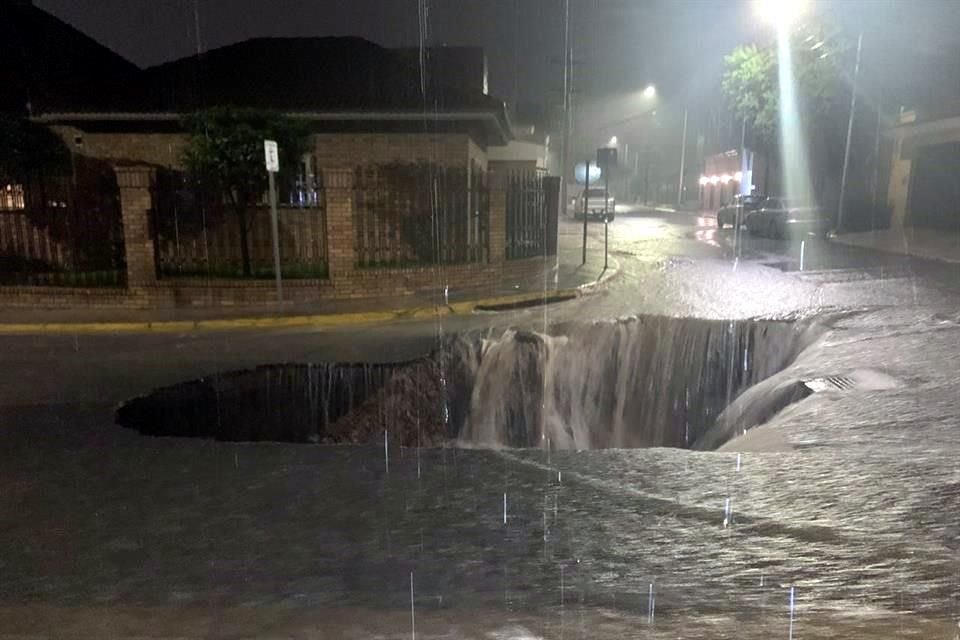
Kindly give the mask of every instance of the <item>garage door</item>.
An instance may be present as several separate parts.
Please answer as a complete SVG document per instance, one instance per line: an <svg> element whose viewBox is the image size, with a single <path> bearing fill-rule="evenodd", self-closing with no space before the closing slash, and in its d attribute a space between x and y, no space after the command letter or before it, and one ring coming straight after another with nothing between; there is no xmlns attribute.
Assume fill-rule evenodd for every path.
<svg viewBox="0 0 960 640"><path fill-rule="evenodd" d="M907 223L916 227L960 231L960 143L951 143L919 148L917 152L911 174L909 214Z"/></svg>

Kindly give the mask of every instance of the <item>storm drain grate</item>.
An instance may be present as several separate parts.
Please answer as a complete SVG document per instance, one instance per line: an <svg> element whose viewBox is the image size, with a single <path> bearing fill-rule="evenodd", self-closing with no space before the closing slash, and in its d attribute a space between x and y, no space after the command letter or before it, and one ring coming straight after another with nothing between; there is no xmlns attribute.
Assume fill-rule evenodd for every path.
<svg viewBox="0 0 960 640"><path fill-rule="evenodd" d="M830 390L839 390L844 391L852 389L857 385L856 380L848 376L826 376L828 377L815 378L802 381L805 386L814 392L820 392Z"/></svg>

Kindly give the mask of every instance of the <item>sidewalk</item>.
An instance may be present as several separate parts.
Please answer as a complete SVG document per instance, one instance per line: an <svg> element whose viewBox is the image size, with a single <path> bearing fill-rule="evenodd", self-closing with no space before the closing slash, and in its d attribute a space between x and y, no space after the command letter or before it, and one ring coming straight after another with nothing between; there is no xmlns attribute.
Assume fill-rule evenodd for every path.
<svg viewBox="0 0 960 640"><path fill-rule="evenodd" d="M886 252L954 263L960 263L960 233L937 230L906 227L902 229L889 229L867 232L841 234L831 239L836 243Z"/></svg>
<svg viewBox="0 0 960 640"><path fill-rule="evenodd" d="M443 290L442 268L438 270L437 290L399 297L327 301L305 304L286 303L282 305L186 307L159 309L54 309L0 308L0 334L144 331L181 331L211 329L234 329L303 326L330 327L464 314L482 310L503 310L572 299L605 282L615 275L619 268L615 260L610 259L610 268L604 270L602 245L589 247L586 264L582 266L579 239L561 233L559 271L554 256L545 257L543 270L534 276L522 278L504 277L496 286L477 289Z"/></svg>

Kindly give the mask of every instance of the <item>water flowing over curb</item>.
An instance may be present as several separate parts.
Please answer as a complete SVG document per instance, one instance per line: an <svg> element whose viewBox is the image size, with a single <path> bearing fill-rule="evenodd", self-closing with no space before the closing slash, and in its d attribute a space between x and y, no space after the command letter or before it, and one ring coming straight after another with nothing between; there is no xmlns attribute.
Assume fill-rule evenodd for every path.
<svg viewBox="0 0 960 640"><path fill-rule="evenodd" d="M225 373L161 389L123 404L117 411L117 422L150 435L191 436L230 440L350 443L394 442L404 446L431 446L451 443L466 446L572 449L648 447L715 448L745 426L717 420L738 397L783 369L823 331L813 320L768 321L764 320L721 321L641 315L612 321L558 325L546 333L510 330L497 335L466 334L449 338L429 356L409 362L390 364L283 364ZM776 390L757 399L753 426L801 396Z"/></svg>

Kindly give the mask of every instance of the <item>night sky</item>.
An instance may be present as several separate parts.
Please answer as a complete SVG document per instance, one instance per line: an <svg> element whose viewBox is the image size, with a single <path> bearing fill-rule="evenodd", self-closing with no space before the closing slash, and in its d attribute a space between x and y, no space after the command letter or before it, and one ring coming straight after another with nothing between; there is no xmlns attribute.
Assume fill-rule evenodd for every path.
<svg viewBox="0 0 960 640"><path fill-rule="evenodd" d="M35 4L68 22L140 66L148 66L257 36L357 35L389 47L417 45L421 10L426 10L426 45L480 45L488 55L491 93L508 101L557 105L561 103L563 0L162 0L35 0ZM716 100L716 87L723 68L723 56L739 43L771 38L769 28L757 23L750 0L570 0L572 41L575 63L573 83L575 104L585 105L593 100L626 95L655 82L661 100L676 114L683 110L676 107ZM863 76L867 83L888 83L935 73L923 56L957 57L960 38L960 2L947 0L821 0L815 12L829 15L846 37L853 40L861 29L865 35Z"/></svg>
<svg viewBox="0 0 960 640"><path fill-rule="evenodd" d="M300 36L357 35L386 46L416 45L419 40L419 0L185 0L99 0L88 2L73 0L36 0L35 4L75 26L142 67L257 36ZM668 91L684 86L681 79L698 69L705 58L717 59L737 42L735 4L710 1L571 0L571 20L578 90L590 95L621 91L654 82ZM562 52L562 0L426 0L427 44L482 45L489 57L491 92L510 101L559 102Z"/></svg>

